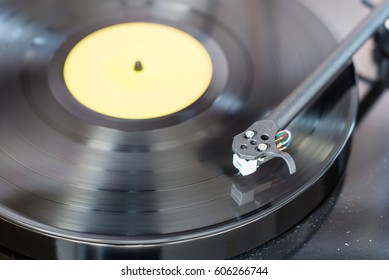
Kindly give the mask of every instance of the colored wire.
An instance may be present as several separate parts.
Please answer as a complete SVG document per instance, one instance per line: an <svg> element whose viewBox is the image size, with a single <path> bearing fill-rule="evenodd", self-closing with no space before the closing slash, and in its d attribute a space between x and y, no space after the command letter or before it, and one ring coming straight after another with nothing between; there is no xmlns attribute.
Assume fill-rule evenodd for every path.
<svg viewBox="0 0 389 280"><path fill-rule="evenodd" d="M276 135L276 139L275 141L277 145L277 148L281 151L286 150L290 145L292 141L292 133L288 130L281 130L283 131L279 131Z"/></svg>

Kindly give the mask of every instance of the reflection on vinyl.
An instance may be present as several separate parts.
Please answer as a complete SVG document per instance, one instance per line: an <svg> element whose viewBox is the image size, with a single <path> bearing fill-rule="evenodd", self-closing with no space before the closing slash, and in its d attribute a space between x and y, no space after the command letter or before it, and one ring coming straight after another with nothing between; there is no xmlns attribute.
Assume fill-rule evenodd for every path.
<svg viewBox="0 0 389 280"><path fill-rule="evenodd" d="M327 95L309 108L291 124L295 139L289 150L297 164L298 172L292 177L282 162L276 160L263 165L257 173L247 177L238 176L232 164L231 138L255 121L264 117L314 69L332 49L336 43L327 28L297 1L234 0L218 1L150 1L120 0L114 1L4 0L0 12L0 92L0 207L1 245L32 258L225 258L235 256L259 245L278 235L307 215L331 190L340 178L347 157L346 144L352 130L356 108L356 96L351 88L354 79L351 66L332 87L331 91L340 94Z"/></svg>

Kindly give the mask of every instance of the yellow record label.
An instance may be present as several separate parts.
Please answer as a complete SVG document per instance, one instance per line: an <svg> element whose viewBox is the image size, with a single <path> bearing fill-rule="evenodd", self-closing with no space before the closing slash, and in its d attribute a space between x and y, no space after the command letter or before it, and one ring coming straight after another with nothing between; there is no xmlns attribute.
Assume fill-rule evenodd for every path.
<svg viewBox="0 0 389 280"><path fill-rule="evenodd" d="M66 60L64 68L64 76L65 82L71 94L82 104L88 108L102 114L112 117L124 119L148 119L166 116L177 112L189 106L198 100L207 90L211 82L213 74L213 65L209 54L203 45L195 38L182 30L161 24L136 22L114 25L95 32L81 40L70 52Z"/></svg>

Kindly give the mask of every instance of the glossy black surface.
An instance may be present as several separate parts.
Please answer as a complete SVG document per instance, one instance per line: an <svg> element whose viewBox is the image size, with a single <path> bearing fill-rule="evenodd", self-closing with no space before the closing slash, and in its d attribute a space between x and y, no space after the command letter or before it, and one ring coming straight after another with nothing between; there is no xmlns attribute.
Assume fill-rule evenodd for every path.
<svg viewBox="0 0 389 280"><path fill-rule="evenodd" d="M323 60L335 44L332 35L312 14L296 1L134 1L25 1L0 1L0 47L0 104L0 243L31 258L226 258L248 250L280 234L308 214L338 184L347 156L347 150L343 149L353 126L357 98L355 93L342 87L331 90L337 94L328 96L312 106L291 125L295 140L290 149L298 167L298 174L291 177L282 162L274 161L264 165L260 172L246 178L236 176L232 161L231 142L233 136L256 120L266 115ZM63 85L61 64L70 46L89 32L119 22L145 20L173 25L191 33L207 47L214 62L217 79L199 102L173 116L141 122L108 118L76 105ZM229 195L233 185L243 189L257 189L256 201L240 208ZM353 82L352 72L348 72L347 86Z"/></svg>

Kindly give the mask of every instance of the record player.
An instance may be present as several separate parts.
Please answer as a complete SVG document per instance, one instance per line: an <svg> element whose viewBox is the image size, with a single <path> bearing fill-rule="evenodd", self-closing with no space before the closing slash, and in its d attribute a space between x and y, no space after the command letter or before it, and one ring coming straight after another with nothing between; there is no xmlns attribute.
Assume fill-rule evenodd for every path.
<svg viewBox="0 0 389 280"><path fill-rule="evenodd" d="M2 0L0 21L4 32L0 39L2 54L1 62L0 173L0 244L5 258L73 259L303 258L388 258L388 218L386 211L388 176L388 153L383 142L388 135L381 125L387 119L385 95L378 102L359 103L357 85L362 82L369 92L367 101L377 99L387 84L366 78L366 70L348 60L316 91L313 86L305 88L321 95L295 110L295 102L284 103L324 61L329 61L337 44L334 34L334 24L310 2L249 0L241 1L87 1L38 1L34 3ZM376 65L385 73L386 57L376 48ZM276 127L257 126L256 120L276 119ZM349 0L350 7L360 5Z"/></svg>

